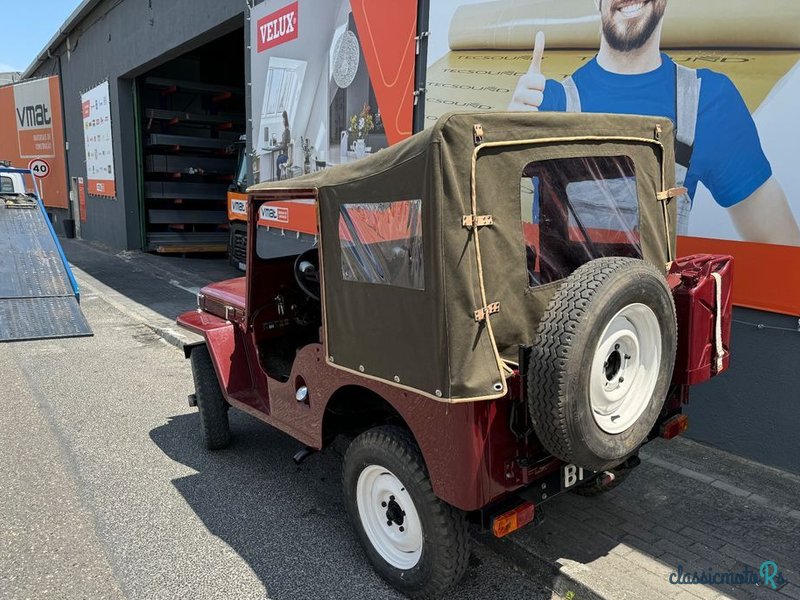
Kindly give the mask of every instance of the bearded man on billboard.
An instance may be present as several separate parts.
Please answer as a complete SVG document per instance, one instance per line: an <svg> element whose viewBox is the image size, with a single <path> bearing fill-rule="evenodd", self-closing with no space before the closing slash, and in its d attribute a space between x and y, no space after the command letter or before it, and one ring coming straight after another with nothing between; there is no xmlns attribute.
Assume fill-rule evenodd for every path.
<svg viewBox="0 0 800 600"><path fill-rule="evenodd" d="M800 246L800 230L793 216L783 189L773 175L770 164L763 151L755 124L745 103L735 86L726 76L708 69L692 69L676 63L659 49L667 0L594 0L601 18L601 40L599 54L563 81L545 80L541 66L545 43L544 33L537 34L530 69L519 80L508 108L513 111L528 110L640 114L671 117L677 129L676 170L677 184L688 188L688 194L678 199L679 233L688 234L688 216L698 183L703 182L718 204L727 210L743 240Z"/></svg>

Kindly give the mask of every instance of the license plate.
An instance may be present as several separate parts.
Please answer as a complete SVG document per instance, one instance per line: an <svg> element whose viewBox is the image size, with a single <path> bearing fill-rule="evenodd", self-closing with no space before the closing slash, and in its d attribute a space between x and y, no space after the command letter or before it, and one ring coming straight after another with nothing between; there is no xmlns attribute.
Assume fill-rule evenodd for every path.
<svg viewBox="0 0 800 600"><path fill-rule="evenodd" d="M590 478L595 473L572 464L568 464L561 467L561 489L564 490L571 488L580 483Z"/></svg>

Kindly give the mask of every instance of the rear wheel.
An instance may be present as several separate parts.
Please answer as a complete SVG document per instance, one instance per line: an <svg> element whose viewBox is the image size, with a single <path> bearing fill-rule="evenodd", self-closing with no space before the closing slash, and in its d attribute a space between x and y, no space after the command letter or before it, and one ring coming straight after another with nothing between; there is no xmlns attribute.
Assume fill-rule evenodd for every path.
<svg viewBox="0 0 800 600"><path fill-rule="evenodd" d="M201 345L192 350L190 357L195 385L197 405L200 413L201 427L205 443L208 449L213 450L224 448L230 444L230 431L228 417L228 406L223 396L207 346Z"/></svg>
<svg viewBox="0 0 800 600"><path fill-rule="evenodd" d="M344 458L343 477L345 503L360 542L377 572L398 590L413 598L436 598L461 579L466 569L469 553L469 541L464 514L441 501L434 495L420 451L408 431L392 426L382 426L367 431L356 438L350 445Z"/></svg>
<svg viewBox="0 0 800 600"><path fill-rule="evenodd" d="M644 261L620 257L597 259L582 266L566 279L550 302L537 332L537 341L532 350L529 369L529 406L535 430L544 447L563 460L594 471L605 471L620 464L646 440L662 409L672 375L677 341L676 314L671 292L662 273Z"/></svg>

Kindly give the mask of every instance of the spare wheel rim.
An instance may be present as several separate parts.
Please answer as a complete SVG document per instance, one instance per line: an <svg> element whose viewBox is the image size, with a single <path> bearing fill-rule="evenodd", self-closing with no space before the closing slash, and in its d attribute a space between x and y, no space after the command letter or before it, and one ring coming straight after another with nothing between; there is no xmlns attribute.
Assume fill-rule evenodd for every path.
<svg viewBox="0 0 800 600"><path fill-rule="evenodd" d="M363 469L359 476L356 486L356 498L359 517L364 530L372 546L387 563L400 570L412 569L422 557L423 535L420 519L410 495L400 480L390 470L378 465L369 465Z"/></svg>
<svg viewBox="0 0 800 600"><path fill-rule="evenodd" d="M639 419L650 403L657 382L661 364L662 336L658 318L650 307L640 303L634 303L625 307L614 316L605 328L595 349L591 365L589 392L592 414L598 427L610 434L618 434L627 430Z"/></svg>

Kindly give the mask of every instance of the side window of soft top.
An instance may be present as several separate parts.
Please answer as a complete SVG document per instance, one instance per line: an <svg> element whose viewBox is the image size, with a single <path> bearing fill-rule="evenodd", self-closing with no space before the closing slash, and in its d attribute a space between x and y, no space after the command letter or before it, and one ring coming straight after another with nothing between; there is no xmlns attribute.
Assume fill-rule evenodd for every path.
<svg viewBox="0 0 800 600"><path fill-rule="evenodd" d="M422 200L416 199L389 202L344 204L340 207L339 226L342 278L347 281L396 286L420 290L425 290L422 229Z"/></svg>

